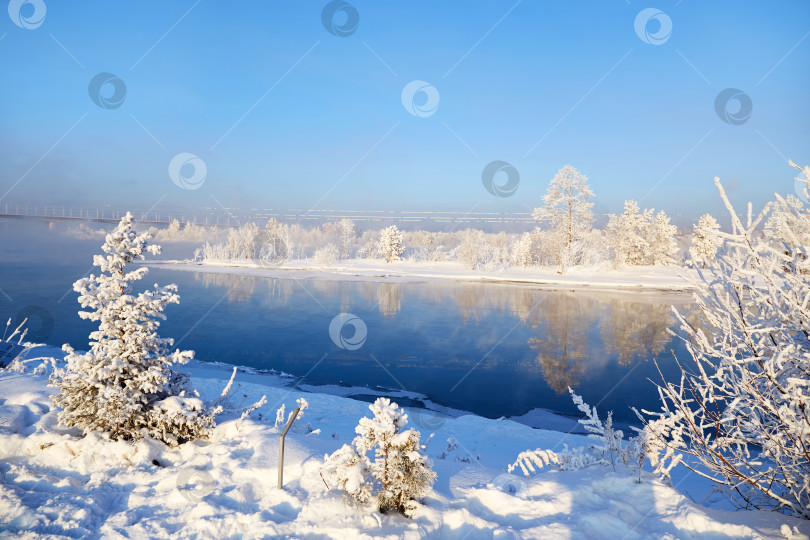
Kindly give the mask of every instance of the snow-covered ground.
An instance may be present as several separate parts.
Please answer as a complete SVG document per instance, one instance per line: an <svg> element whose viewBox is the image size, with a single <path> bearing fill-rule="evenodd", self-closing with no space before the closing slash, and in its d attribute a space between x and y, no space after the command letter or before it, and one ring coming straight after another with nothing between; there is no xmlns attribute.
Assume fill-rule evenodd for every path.
<svg viewBox="0 0 810 540"><path fill-rule="evenodd" d="M430 439L426 450L439 476L433 490L411 519L349 504L341 493L328 490L318 471L324 457L352 439L359 417L370 415L367 403L338 395L297 390L294 377L241 369L237 376L244 405L267 395L268 404L247 420L223 419L210 441L190 443L171 449L157 442L108 442L96 436L79 437L76 431L58 426L45 373L34 373L42 357L62 357L64 353L52 347L36 347L28 351L25 372L0 371L0 537L164 537L245 538L268 537L319 538L639 538L809 538L810 522L770 512L728 511L720 495L712 495L707 481L681 471L673 476L675 490L646 473L640 485L629 475L597 466L574 472L547 470L530 479L505 473L520 451L530 448L559 449L563 442L571 446L587 444L582 436L532 428L510 420L492 420L470 415L443 417L410 408L410 423ZM274 425L276 407L294 405L298 397L305 397L311 406L286 438L284 490L277 490L278 431ZM230 374L229 366L195 363L186 367L199 391L208 399L218 396Z"/></svg>
<svg viewBox="0 0 810 540"><path fill-rule="evenodd" d="M555 269L546 267L512 268L501 270L471 270L457 262L423 262L401 261L386 264L382 260L353 259L343 260L331 266L317 265L305 260L291 260L277 266L241 262L237 263L217 262L147 261L149 266L188 271L226 273L280 278L379 281L419 282L449 279L464 281L525 283L556 288L587 287L597 289L634 289L676 291L690 290L691 286L687 278L694 271L676 266L644 266L626 267L616 270L607 265L571 268L561 275Z"/></svg>

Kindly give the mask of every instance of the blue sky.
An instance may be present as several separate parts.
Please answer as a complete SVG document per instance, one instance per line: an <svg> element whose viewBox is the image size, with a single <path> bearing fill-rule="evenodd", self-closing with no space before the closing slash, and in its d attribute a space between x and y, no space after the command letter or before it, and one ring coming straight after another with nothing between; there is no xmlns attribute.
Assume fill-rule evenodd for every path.
<svg viewBox="0 0 810 540"><path fill-rule="evenodd" d="M331 34L321 22L325 2L219 1L209 0L96 2L40 0L46 7L44 22L34 29L20 28L9 16L0 17L0 117L0 203L26 201L147 207L152 205L287 208L482 211L522 211L538 205L551 177L563 165L572 164L590 177L599 212L619 212L625 198L643 199L642 206L691 215L719 208L711 178L721 176L735 201L762 203L774 192L791 193L793 172L783 158L810 164L810 2L668 1L646 4L637 0L484 2L350 2L360 18L356 30L345 38ZM481 170L494 159L511 163L520 173L520 187L512 197L494 197L481 186ZM181 189L169 178L169 161L180 152L198 155L208 172L198 190ZM427 117L414 116L402 105L402 89L414 79L430 83L439 95L439 106ZM723 121L715 111L715 97L726 88L739 88L754 105L750 117L738 126ZM100 107L88 96L89 81L102 72L114 74L127 86L122 105L111 109ZM633 28L638 13L650 6L662 11L673 29L661 45L646 43ZM35 5L23 4L22 17L33 21ZM655 36L660 24L653 19L644 27Z"/></svg>

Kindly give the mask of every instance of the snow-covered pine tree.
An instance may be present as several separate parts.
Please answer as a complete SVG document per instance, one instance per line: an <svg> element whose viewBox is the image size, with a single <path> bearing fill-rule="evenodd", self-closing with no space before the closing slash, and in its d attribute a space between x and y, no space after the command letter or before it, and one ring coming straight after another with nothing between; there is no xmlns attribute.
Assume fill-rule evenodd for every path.
<svg viewBox="0 0 810 540"><path fill-rule="evenodd" d="M698 222L694 227L692 241L692 245L689 251L696 265L700 264L702 268L706 268L706 263L713 263L718 249L722 243L722 239L715 232L720 230L720 226L717 222L714 217L707 213L700 217Z"/></svg>
<svg viewBox="0 0 810 540"><path fill-rule="evenodd" d="M542 224L547 224L552 232L549 239L553 242L558 250L558 257L570 263L574 258L575 242L584 239L590 230L593 221L592 204L589 199L595 195L588 184L588 178L572 166L566 165L558 171L551 181L547 192L543 199L543 206L534 209L533 218Z"/></svg>
<svg viewBox="0 0 810 540"><path fill-rule="evenodd" d="M810 519L810 329L810 259L806 258L810 247L795 240L810 233L808 214L787 204L776 194L777 202L793 214L792 226L783 230L784 242L777 246L757 233L770 205L754 220L750 211L744 226L725 194L719 179L714 181L732 220L732 233L715 232L724 243L719 254L695 284L703 324L697 327L678 314L686 345L695 364L682 366L680 382L664 381L658 386L663 408L648 419L647 426L660 455L652 460L659 472L665 472L679 461L695 472L724 486L732 500L744 507L777 509ZM683 453L694 458L681 461Z"/></svg>
<svg viewBox="0 0 810 540"><path fill-rule="evenodd" d="M400 257L403 252L403 235L394 224L382 230L378 244L378 248L380 253L387 263L400 260Z"/></svg>
<svg viewBox="0 0 810 540"><path fill-rule="evenodd" d="M670 219L662 209L652 220L650 227L650 243L648 263L654 265L667 265L675 263L675 257L679 249L675 238L678 228L670 223Z"/></svg>
<svg viewBox="0 0 810 540"><path fill-rule="evenodd" d="M193 351L170 350L174 340L160 338L157 332L164 308L171 303L180 303L176 285L159 286L134 295L131 285L145 276L148 270L145 266L126 272L127 265L149 253L160 253L160 246L148 245L149 233L137 234L133 229L133 216L127 212L113 232L109 233L102 248L106 255L94 255L94 265L100 267L100 275L83 278L74 283L80 305L90 310L78 312L81 318L99 322L99 328L90 334L90 352L79 354L68 345L62 347L67 353L65 367L54 372L51 382L59 391L52 399L56 406L62 408L58 415L59 421L68 426L78 427L85 433L98 430L116 441L152 437L172 445L207 436L214 423L213 415L206 411L201 400L185 394L190 391L187 376L173 371L170 366L188 362L193 356Z"/></svg>
<svg viewBox="0 0 810 540"><path fill-rule="evenodd" d="M629 265L643 265L649 252L649 237L648 233L652 219L653 210L649 209L641 213L637 201L629 200L624 202L624 212L620 215L610 215L605 231L607 243L614 251L615 262L616 266Z"/></svg>
<svg viewBox="0 0 810 540"><path fill-rule="evenodd" d="M355 431L358 435L350 445L345 445L330 456L326 456L322 472L325 479L343 490L360 503L365 503L374 495L380 511L396 510L410 516L417 507L416 500L426 495L437 475L432 471L430 459L421 452L420 433L414 429L403 429L407 424L407 416L398 405L387 398L379 398L369 407L374 416L361 418ZM374 461L367 458L367 452L374 450Z"/></svg>

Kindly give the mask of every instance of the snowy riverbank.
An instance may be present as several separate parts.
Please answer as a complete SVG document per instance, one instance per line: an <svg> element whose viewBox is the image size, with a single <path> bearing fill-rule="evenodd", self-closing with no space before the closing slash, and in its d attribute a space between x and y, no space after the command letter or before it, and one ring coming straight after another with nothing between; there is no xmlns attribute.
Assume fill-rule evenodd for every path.
<svg viewBox="0 0 810 540"><path fill-rule="evenodd" d="M316 265L304 260L291 260L277 266L266 266L245 262L219 262L147 261L149 266L188 271L222 273L281 278L334 280L416 282L447 280L483 282L521 283L550 288L583 288L613 290L633 290L688 291L692 288L686 277L695 271L675 266L649 266L627 267L617 270L608 266L571 268L564 274L559 274L555 269L537 267L500 270L471 270L456 262L440 262L432 263L401 261L387 264L379 260L354 259L341 261L332 266Z"/></svg>
<svg viewBox="0 0 810 540"><path fill-rule="evenodd" d="M248 405L266 394L269 403L245 421L224 417L210 441L190 443L173 450L155 442L108 442L94 436L79 438L75 430L60 428L48 396L51 392L44 373L34 374L44 358L64 355L52 346L29 349L24 372L0 370L0 535L30 538L57 535L80 537L224 537L423 538L808 538L810 522L768 512L731 512L706 481L680 470L672 476L675 490L647 474L639 485L628 475L597 466L574 472L545 471L530 479L505 473L520 451L531 448L557 449L588 444L583 436L531 428L509 420L492 420L465 414L450 418L409 409L410 423L430 439L426 450L439 476L433 490L412 519L378 513L374 508L350 506L341 494L327 489L318 473L323 457L351 440L359 417L370 415L367 403L341 396L296 389L293 377L247 370L238 372L239 400ZM274 426L275 410L285 403L289 409L302 396L311 404L287 438L284 491L276 490L278 431ZM230 374L229 366L193 363L186 367L204 399L217 397Z"/></svg>

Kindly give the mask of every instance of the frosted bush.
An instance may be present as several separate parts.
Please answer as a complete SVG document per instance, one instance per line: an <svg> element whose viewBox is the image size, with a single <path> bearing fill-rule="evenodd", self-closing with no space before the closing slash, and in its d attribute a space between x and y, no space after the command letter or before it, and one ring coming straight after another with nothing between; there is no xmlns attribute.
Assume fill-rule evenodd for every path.
<svg viewBox="0 0 810 540"><path fill-rule="evenodd" d="M420 433L415 429L403 429L407 423L407 416L398 405L385 398L379 398L369 406L374 418L361 418L355 430L358 435L350 445L344 445L334 453L326 456L321 473L325 481L333 487L341 489L359 503L364 504L374 498L380 511L396 510L410 516L418 506L416 500L427 494L436 477L429 459L419 451L424 448L420 443ZM373 450L374 460L368 458L367 453Z"/></svg>
<svg viewBox="0 0 810 540"><path fill-rule="evenodd" d="M810 214L776 195L780 227L773 220L771 229L780 232L761 235L758 229L773 204L769 204L754 220L750 206L745 226L725 194L719 179L714 181L732 220L732 233L706 228L722 244L718 254L694 284L703 325L694 325L678 312L683 338L693 362L682 365L680 381L664 381L658 386L663 408L655 413L645 411L656 448L656 469L663 474L680 462L698 474L725 487L732 500L744 507L777 509L810 519L810 321L810 262L806 240L810 234ZM795 167L808 175L810 167Z"/></svg>
<svg viewBox="0 0 810 540"><path fill-rule="evenodd" d="M641 482L641 474L646 456L650 448L646 430L634 428L638 435L626 441L623 440L623 432L614 428L611 411L604 422L600 420L596 408L589 405L569 387L573 402L586 417L578 421L588 433L588 438L594 441L587 447L577 447L570 449L566 444L560 452L543 449L528 450L520 453L515 462L508 466L508 472L512 472L519 467L526 477L547 466L565 471L576 470L596 465L609 466L616 473L616 464L623 464L627 472L638 475L638 481Z"/></svg>
<svg viewBox="0 0 810 540"><path fill-rule="evenodd" d="M340 254L339 249L336 245L330 243L323 247L316 250L313 255L313 263L315 264L328 266L333 265L338 262Z"/></svg>

